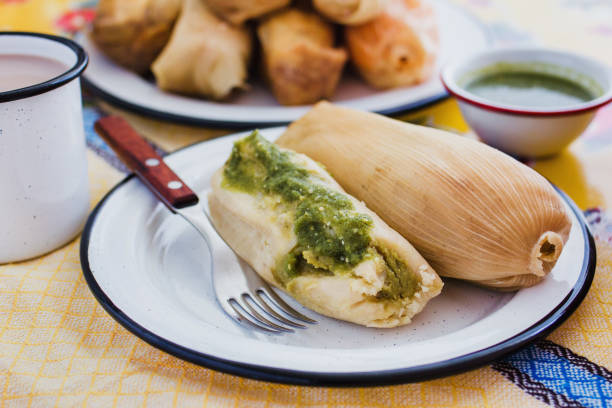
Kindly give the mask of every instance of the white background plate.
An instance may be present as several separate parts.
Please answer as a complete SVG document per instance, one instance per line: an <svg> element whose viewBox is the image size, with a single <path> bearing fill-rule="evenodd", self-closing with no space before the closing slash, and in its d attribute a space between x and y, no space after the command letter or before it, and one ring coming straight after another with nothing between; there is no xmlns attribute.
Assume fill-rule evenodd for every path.
<svg viewBox="0 0 612 408"><path fill-rule="evenodd" d="M287 107L280 106L262 83L251 81L252 90L241 93L227 102L215 102L163 92L153 83L117 65L104 56L84 34L76 38L89 54L90 62L83 79L92 91L108 101L121 107L159 118L197 125L212 125L230 127L252 127L285 124L303 115L310 108L306 106ZM447 96L439 79L439 68L451 60L481 50L491 43L489 35L484 25L461 9L442 0L431 1L435 9L440 35L440 50L435 71L430 80L420 85L383 91L375 90L356 77L345 72L332 101L344 106L387 114L396 113L419 107Z"/></svg>
<svg viewBox="0 0 612 408"><path fill-rule="evenodd" d="M265 380L302 384L333 385L376 385L418 380L447 375L483 364L549 331L562 321L576 308L590 286L595 264L594 245L579 211L564 195L573 223L570 237L555 268L541 284L515 293L494 292L458 281L446 279L442 294L432 300L410 325L394 329L372 329L324 317L305 309L286 296L287 301L298 310L316 318L318 324L292 334L268 335L244 329L226 316L216 303L211 285L209 262L211 255L205 242L182 218L173 215L134 177L125 180L104 199L90 217L82 239L81 260L86 279L95 296L110 314L128 329L153 345L179 357L218 370ZM241 135L233 135L191 146L168 156L165 160L195 191L204 196L212 174L229 156L233 141ZM284 128L263 129L264 136L275 139Z"/></svg>

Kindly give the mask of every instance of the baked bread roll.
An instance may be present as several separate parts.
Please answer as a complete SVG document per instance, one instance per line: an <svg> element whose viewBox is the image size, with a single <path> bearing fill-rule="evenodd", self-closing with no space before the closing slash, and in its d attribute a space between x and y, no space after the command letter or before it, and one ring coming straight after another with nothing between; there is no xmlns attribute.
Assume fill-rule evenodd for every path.
<svg viewBox="0 0 612 408"><path fill-rule="evenodd" d="M140 74L146 73L155 59L168 41L174 24L179 14L181 7L181 0L131 0L127 1L115 0L100 0L97 7L96 16L93 22L92 38L99 48L109 57L117 63Z"/></svg>
<svg viewBox="0 0 612 408"><path fill-rule="evenodd" d="M413 316L421 310L429 300L440 293L442 283L439 277L409 242L388 226L362 203L344 192L341 188L321 166L307 157L278 147L255 133L235 143L231 156L223 167L215 173L212 179L212 190L208 198L211 217L217 230L226 242L266 281L288 293L305 306L331 317L373 327L393 327L409 323Z"/></svg>
<svg viewBox="0 0 612 408"><path fill-rule="evenodd" d="M248 71L248 65L252 46L250 34L246 28L233 26L218 17L210 11L203 0L184 0L184 5L169 42L152 65L152 69L159 87L164 90L216 99L224 99L235 89L245 87Z"/></svg>

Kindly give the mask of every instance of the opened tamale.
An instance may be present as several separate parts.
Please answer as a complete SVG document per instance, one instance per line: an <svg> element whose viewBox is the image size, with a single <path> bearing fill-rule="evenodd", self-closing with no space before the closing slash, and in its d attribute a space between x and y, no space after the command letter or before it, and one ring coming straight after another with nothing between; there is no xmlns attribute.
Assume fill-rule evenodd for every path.
<svg viewBox="0 0 612 408"><path fill-rule="evenodd" d="M208 197L211 217L217 230L228 244L266 281L284 290L305 306L325 315L372 327L393 327L406 324L434 297L440 293L442 282L423 257L401 235L394 231L362 203L345 193L321 166L305 156L277 146L255 132L235 143L230 157L222 168L217 171L211 181L212 190Z"/></svg>

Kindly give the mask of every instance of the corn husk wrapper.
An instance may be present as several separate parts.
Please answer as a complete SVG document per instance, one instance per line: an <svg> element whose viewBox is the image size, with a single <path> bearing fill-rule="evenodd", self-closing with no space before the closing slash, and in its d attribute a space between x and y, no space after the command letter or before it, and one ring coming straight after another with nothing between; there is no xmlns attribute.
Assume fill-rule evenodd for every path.
<svg viewBox="0 0 612 408"><path fill-rule="evenodd" d="M235 89L244 88L248 74L248 64L252 47L250 33L246 28L233 26L215 15L206 5L203 0L184 0L183 8L169 42L152 65L152 69L159 87L163 90L216 99L224 99Z"/></svg>
<svg viewBox="0 0 612 408"><path fill-rule="evenodd" d="M360 112L322 102L303 117L292 124L278 140L278 144L307 155L324 165L348 193L363 201L394 229L407 238L441 276L464 279L489 287L512 290L533 285L542 280L555 264L568 237L571 224L562 201L550 184L535 171L501 152L479 142L443 131L404 123L371 113Z"/></svg>

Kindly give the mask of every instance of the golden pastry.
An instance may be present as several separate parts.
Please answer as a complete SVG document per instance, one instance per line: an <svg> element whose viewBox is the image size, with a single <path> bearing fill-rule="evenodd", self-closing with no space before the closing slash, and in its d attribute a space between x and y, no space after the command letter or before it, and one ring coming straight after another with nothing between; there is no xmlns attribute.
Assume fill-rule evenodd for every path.
<svg viewBox="0 0 612 408"><path fill-rule="evenodd" d="M348 25L357 25L362 24L371 20L378 16L383 11L387 0L313 0L313 4L316 10L329 19L337 23Z"/></svg>
<svg viewBox="0 0 612 408"><path fill-rule="evenodd" d="M250 34L246 28L233 26L218 17L208 9L203 0L184 0L184 5L169 42L153 64L152 69L159 87L164 90L216 99L224 99L235 89L245 87L248 71L248 64L252 46Z"/></svg>
<svg viewBox="0 0 612 408"><path fill-rule="evenodd" d="M248 19L259 17L265 14L289 5L292 0L205 0L210 8L221 17L230 22L237 25L244 23Z"/></svg>
<svg viewBox="0 0 612 408"><path fill-rule="evenodd" d="M424 81L430 77L434 69L438 48L438 36L435 15L432 8L419 0L389 0L383 13L367 23L357 26L345 28L345 38L351 60L363 78L371 85L377 88L383 89L417 84Z"/></svg>
<svg viewBox="0 0 612 408"><path fill-rule="evenodd" d="M97 8L96 16L93 22L92 38L97 45L106 55L119 64L140 74L145 73L149 70L151 64L164 47L170 37L171 31L181 9L181 0L131 0L127 1L113 0L99 0Z"/></svg>
<svg viewBox="0 0 612 408"><path fill-rule="evenodd" d="M330 98L333 94L342 72L347 56L343 49L334 48L334 27L316 14L294 9L289 9L276 13L264 19L256 29L262 47L263 71L277 100L284 105L310 104L324 98Z"/></svg>

